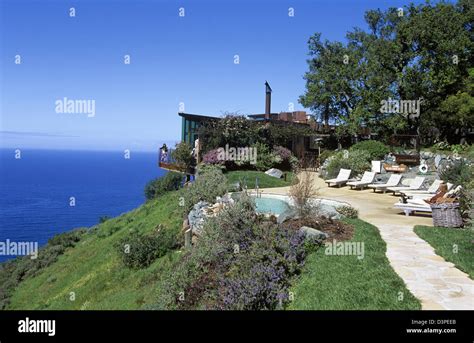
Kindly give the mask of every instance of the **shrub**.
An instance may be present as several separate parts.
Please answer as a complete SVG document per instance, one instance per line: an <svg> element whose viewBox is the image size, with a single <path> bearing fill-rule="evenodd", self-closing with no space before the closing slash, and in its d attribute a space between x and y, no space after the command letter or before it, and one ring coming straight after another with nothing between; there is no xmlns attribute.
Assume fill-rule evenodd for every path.
<svg viewBox="0 0 474 343"><path fill-rule="evenodd" d="M265 171L271 168L276 164L282 162L279 156L270 150L268 146L262 143L255 143L252 147L256 149L257 157L256 161L255 168L260 171Z"/></svg>
<svg viewBox="0 0 474 343"><path fill-rule="evenodd" d="M336 152L332 150L323 150L319 156L320 164L322 165L329 157L333 156Z"/></svg>
<svg viewBox="0 0 474 343"><path fill-rule="evenodd" d="M318 194L313 176L314 175L309 172L302 171L298 173L298 177L293 180L293 183L290 187L289 193L294 201L296 209L301 216L307 215L310 209L309 200L314 197Z"/></svg>
<svg viewBox="0 0 474 343"><path fill-rule="evenodd" d="M389 147L384 144L381 142L373 140L365 140L367 141L362 141L357 143L353 145L350 149L351 153L353 151L362 150L368 152L370 156L370 160L378 160L383 159L385 155L389 153L390 151Z"/></svg>
<svg viewBox="0 0 474 343"><path fill-rule="evenodd" d="M192 154L192 149L190 145L188 143L184 142L179 142L181 143L176 144L175 148L176 149L172 150L172 157L176 162L177 165L183 170L187 170L192 166L194 162L194 158Z"/></svg>
<svg viewBox="0 0 474 343"><path fill-rule="evenodd" d="M358 218L358 210L351 206L347 205L341 205L343 206L338 206L336 209L337 212L346 217L349 218L353 219Z"/></svg>
<svg viewBox="0 0 474 343"><path fill-rule="evenodd" d="M186 214L187 214L196 203L200 201L214 202L217 196L221 196L227 193L228 188L227 179L219 167L209 165L207 167L199 169L195 180L190 187L183 189L181 195L185 201L185 205L183 208Z"/></svg>
<svg viewBox="0 0 474 343"><path fill-rule="evenodd" d="M273 154L276 156L276 160L280 160L281 161L278 166L279 168L284 169L296 169L298 165L299 161L292 153L290 150L284 147L280 146L275 146L273 150Z"/></svg>
<svg viewBox="0 0 474 343"><path fill-rule="evenodd" d="M470 212L472 216L472 194L474 187L474 165L467 162L462 159L448 163L438 172L440 177L443 181L451 183L455 186L461 185L462 189L460 197L460 204L461 210L465 217L469 217Z"/></svg>
<svg viewBox="0 0 474 343"><path fill-rule="evenodd" d="M305 246L303 236L297 231L283 229L271 222L263 221L255 212L255 205L252 199L243 193L235 204L224 209L218 216L209 218L204 224L202 235L192 249L187 251L177 263L166 274L161 277L159 286L162 290L158 302L150 308L157 309L254 309L273 309L286 302L291 277L299 273L305 257Z"/></svg>
<svg viewBox="0 0 474 343"><path fill-rule="evenodd" d="M166 254L177 246L177 233L176 231L159 226L157 230L151 234L145 235L135 232L131 233L128 237L121 239L117 246L117 249L125 266L135 269L146 268L158 258Z"/></svg>
<svg viewBox="0 0 474 343"><path fill-rule="evenodd" d="M147 183L144 191L146 199L149 200L156 198L161 195L169 191L176 190L180 187L183 181L183 175L179 173L172 172L168 172L168 173L161 177L153 180Z"/></svg>
<svg viewBox="0 0 474 343"><path fill-rule="evenodd" d="M355 150L347 153L343 151L339 152L331 157L326 169L327 173L326 178L332 178L336 177L339 172L340 168L351 169L352 171L352 175L356 175L361 174L365 171L370 169L371 166L369 161L371 160L370 154L364 150Z"/></svg>
<svg viewBox="0 0 474 343"><path fill-rule="evenodd" d="M460 154L464 152L468 151L469 147L469 145L465 144L453 144L452 146L451 144L450 150L455 154Z"/></svg>
<svg viewBox="0 0 474 343"><path fill-rule="evenodd" d="M298 231L281 230L276 224L264 229L265 231L252 245L247 253L238 254L237 258L229 272L220 281L224 296L222 308L228 310L273 310L284 306L289 301L288 292L291 278L299 273L305 258L305 235Z"/></svg>
<svg viewBox="0 0 474 343"><path fill-rule="evenodd" d="M99 223L103 223L110 219L110 217L106 215L102 216L100 216L99 219Z"/></svg>
<svg viewBox="0 0 474 343"><path fill-rule="evenodd" d="M62 233L54 236L48 240L48 246L54 246L59 245L65 248L73 247L76 243L80 241L80 240L87 231L87 229L77 229Z"/></svg>
<svg viewBox="0 0 474 343"><path fill-rule="evenodd" d="M218 149L214 149L209 151L203 156L203 158L202 162L206 164L217 165L223 165L224 163L225 162L220 159L219 158L219 151Z"/></svg>
<svg viewBox="0 0 474 343"><path fill-rule="evenodd" d="M280 157L282 161L287 160L289 160L292 155L292 152L288 149L284 147L280 146L275 146L273 150L276 155Z"/></svg>

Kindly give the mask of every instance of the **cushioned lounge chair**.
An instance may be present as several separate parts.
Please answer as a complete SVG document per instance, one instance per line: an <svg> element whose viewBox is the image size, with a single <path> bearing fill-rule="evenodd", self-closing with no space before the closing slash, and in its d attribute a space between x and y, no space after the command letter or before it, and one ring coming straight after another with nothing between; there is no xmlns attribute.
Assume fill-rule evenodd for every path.
<svg viewBox="0 0 474 343"><path fill-rule="evenodd" d="M340 187L348 182L351 172L351 170L349 169L345 169L341 168L338 175L335 179L330 179L325 181L328 185L330 188L332 184L333 185Z"/></svg>
<svg viewBox="0 0 474 343"><path fill-rule="evenodd" d="M422 186L424 182L425 178L426 177L417 176L412 181L409 186L405 186L389 187L387 189L388 191L393 192L393 194L399 193L405 191L419 190Z"/></svg>
<svg viewBox="0 0 474 343"><path fill-rule="evenodd" d="M347 186L348 184L351 188L358 188L363 189L374 181L375 175L377 173L373 172L371 172L365 171L360 181L351 181L347 182Z"/></svg>
<svg viewBox="0 0 474 343"><path fill-rule="evenodd" d="M403 175L399 174L392 174L386 183L382 183L378 184L377 183L369 184L368 187L373 189L375 193L377 191L383 191L381 192L385 193L386 189L390 187L394 187L398 185Z"/></svg>

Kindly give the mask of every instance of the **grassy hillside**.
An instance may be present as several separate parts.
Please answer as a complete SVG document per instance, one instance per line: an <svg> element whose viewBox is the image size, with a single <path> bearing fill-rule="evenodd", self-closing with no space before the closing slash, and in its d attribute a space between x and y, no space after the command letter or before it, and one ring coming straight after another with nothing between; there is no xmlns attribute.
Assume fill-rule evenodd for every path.
<svg viewBox="0 0 474 343"><path fill-rule="evenodd" d="M138 270L129 269L124 266L117 252L116 244L132 230L143 232L150 232L159 224L164 225L167 230L179 230L182 222L179 210L177 192L171 192L136 209L121 216L107 221L99 225L89 233L73 248L69 249L53 264L45 269L36 277L28 279L21 283L14 293L11 299L10 309L126 309L137 309L150 300L155 277L160 275L160 269L168 268L173 260L179 256L179 250L158 259L147 268ZM71 292L75 292L75 301L70 300Z"/></svg>
<svg viewBox="0 0 474 343"><path fill-rule="evenodd" d="M172 191L134 210L100 224L83 234L75 246L69 247L48 266L40 268L34 276L27 278L18 285L9 299L8 309L119 310L139 309L155 303L160 299L164 299L166 294L162 287L167 276L176 274L176 263L183 253L179 250L174 250L155 260L145 268L133 269L125 266L118 251L124 238L129 238L132 233L154 233L159 225L163 226L162 230L171 230L176 234L180 231L182 223L182 209L179 205L182 192ZM386 247L376 228L360 220L350 220L355 229L354 241L365 242L365 258L360 261L353 256L326 256L323 249L311 254L308 258L302 273L291 288L295 295L291 308L296 309L419 309L420 304L408 291L402 281L391 268L385 255ZM195 190L216 189L205 182L201 185L195 185ZM193 193L186 189L186 200L193 199ZM398 292L402 292L405 297L402 301L397 300ZM211 240L209 247L215 246ZM241 262L245 264L245 258Z"/></svg>

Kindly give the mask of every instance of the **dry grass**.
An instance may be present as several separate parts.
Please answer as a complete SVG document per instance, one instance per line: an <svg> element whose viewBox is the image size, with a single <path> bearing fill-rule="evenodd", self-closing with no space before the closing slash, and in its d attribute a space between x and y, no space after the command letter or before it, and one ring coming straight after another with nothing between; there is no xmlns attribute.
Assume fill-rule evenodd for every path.
<svg viewBox="0 0 474 343"><path fill-rule="evenodd" d="M291 197L295 202L295 206L300 215L304 215L310 210L308 201L318 195L319 188L316 187L315 174L311 172L305 171L297 171L297 178L294 179L294 181L290 187L289 193Z"/></svg>

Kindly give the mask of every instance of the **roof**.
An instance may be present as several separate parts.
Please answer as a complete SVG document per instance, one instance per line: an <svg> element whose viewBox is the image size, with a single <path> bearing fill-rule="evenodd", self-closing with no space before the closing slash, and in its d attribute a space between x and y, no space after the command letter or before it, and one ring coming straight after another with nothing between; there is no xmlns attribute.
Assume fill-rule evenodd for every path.
<svg viewBox="0 0 474 343"><path fill-rule="evenodd" d="M192 114L180 112L179 111L178 115L187 119L195 121L199 121L218 120L222 118L216 117L208 116L196 114Z"/></svg>

